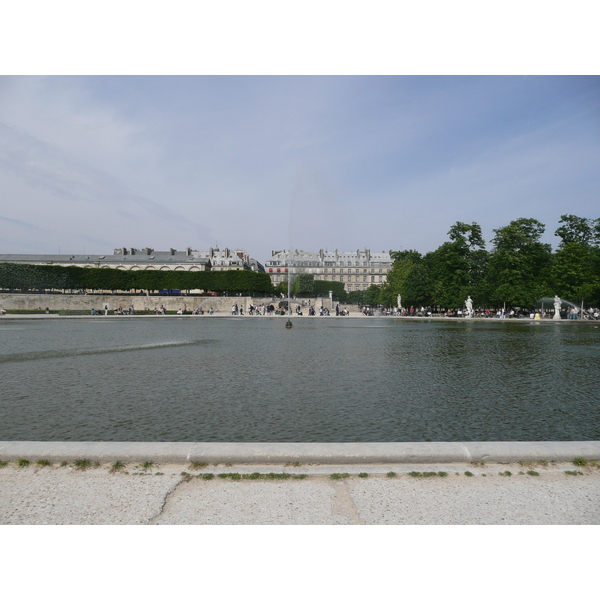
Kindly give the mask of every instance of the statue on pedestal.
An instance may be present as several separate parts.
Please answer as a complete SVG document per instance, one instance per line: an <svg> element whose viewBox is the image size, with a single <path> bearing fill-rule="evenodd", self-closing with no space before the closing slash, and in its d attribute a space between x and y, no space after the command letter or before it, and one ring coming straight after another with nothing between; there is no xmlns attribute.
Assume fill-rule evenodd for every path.
<svg viewBox="0 0 600 600"><path fill-rule="evenodd" d="M465 302L466 308L466 312L468 317L473 317L474 313L473 308L473 304L472 300L469 295L467 299Z"/></svg>
<svg viewBox="0 0 600 600"><path fill-rule="evenodd" d="M559 320L561 319L560 312L562 302L560 298L556 295L555 294L554 301L554 311L553 320Z"/></svg>
<svg viewBox="0 0 600 600"><path fill-rule="evenodd" d="M402 308L401 300L401 296L399 293L397 296L397 302L398 308Z"/></svg>

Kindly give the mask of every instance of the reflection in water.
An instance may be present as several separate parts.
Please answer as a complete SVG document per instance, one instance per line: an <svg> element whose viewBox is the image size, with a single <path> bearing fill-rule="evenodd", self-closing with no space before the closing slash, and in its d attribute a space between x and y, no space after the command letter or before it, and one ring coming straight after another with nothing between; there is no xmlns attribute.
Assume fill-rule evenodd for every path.
<svg viewBox="0 0 600 600"><path fill-rule="evenodd" d="M440 321L377 319L296 319L293 331L286 331L281 320L261 318L226 319L196 318L23 321L15 331L0 323L4 343L0 349L0 440L261 441L322 442L358 441L577 440L600 439L600 392L596 381L600 359L598 330L587 324L559 323Z"/></svg>

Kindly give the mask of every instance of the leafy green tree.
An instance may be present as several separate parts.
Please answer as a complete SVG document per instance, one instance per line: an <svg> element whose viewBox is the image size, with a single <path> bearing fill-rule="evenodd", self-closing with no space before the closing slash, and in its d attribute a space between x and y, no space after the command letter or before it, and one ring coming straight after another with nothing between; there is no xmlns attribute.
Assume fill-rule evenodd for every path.
<svg viewBox="0 0 600 600"><path fill-rule="evenodd" d="M432 293L431 304L452 307L462 306L468 294L479 304L483 299L482 281L484 277L487 260L487 255L480 225L476 223L469 224L457 222L450 229L448 233L451 241L443 244L435 251L426 255L425 261L430 268Z"/></svg>
<svg viewBox="0 0 600 600"><path fill-rule="evenodd" d="M486 285L490 301L497 306L505 302L511 306L531 307L539 298L550 294L548 283L550 275L549 270L552 259L550 244L544 244L540 240L545 228L542 223L534 219L520 218L501 228L494 230L495 236L492 241L494 248L490 255Z"/></svg>
<svg viewBox="0 0 600 600"><path fill-rule="evenodd" d="M555 235L561 238L558 250L554 258L551 270L553 290L560 296L575 302L600 300L600 251L598 247L600 240L598 234L600 219L593 220L570 215L562 215L559 223L564 223L555 231Z"/></svg>

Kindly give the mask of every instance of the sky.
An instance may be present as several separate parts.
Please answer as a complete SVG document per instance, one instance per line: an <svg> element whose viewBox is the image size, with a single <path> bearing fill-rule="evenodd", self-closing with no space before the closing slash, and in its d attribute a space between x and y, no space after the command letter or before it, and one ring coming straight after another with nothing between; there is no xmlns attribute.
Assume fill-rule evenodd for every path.
<svg viewBox="0 0 600 600"><path fill-rule="evenodd" d="M521 217L536 218L546 225L545 241L556 245L555 229L562 214L600 218L600 76L201 76L0 76L0 253L111 253L115 247L199 249L215 246L242 249L263 263L275 249L396 250L414 248L424 253L440 246L455 221L480 223L489 248L493 230Z"/></svg>

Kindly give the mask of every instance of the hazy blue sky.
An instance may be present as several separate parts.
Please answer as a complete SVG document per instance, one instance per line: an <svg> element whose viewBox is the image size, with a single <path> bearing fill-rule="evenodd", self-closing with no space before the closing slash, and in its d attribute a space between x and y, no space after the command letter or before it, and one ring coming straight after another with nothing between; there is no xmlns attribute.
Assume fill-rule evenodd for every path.
<svg viewBox="0 0 600 600"><path fill-rule="evenodd" d="M448 229L456 220L481 223L488 243L494 229L520 217L534 217L547 225L546 241L556 244L553 234L562 213L600 218L600 76L462 76L68 76L0 76L0 253L96 253L109 253L118 246L203 249L215 244L246 250L261 262L274 250L286 248L354 250L367 247L377 251L414 248L425 253L445 241Z"/></svg>

